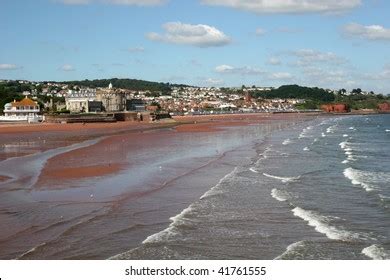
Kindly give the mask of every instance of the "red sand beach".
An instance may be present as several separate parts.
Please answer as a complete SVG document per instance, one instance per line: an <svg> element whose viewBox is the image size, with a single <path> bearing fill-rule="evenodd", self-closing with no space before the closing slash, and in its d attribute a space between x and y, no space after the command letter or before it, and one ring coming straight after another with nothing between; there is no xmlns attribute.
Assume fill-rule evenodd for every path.
<svg viewBox="0 0 390 280"><path fill-rule="evenodd" d="M72 124L0 125L0 144L5 147L0 158L0 220L4 228L0 234L0 258L45 259L104 259L127 250L137 245L149 235L166 227L169 222L168 218L175 215L206 191L230 170L229 162L225 163L225 152L242 140L241 133L227 132L224 127L237 128L253 125L278 123L284 127L294 122L312 119L317 115L309 114L251 114L247 115L196 116L175 117L175 123L148 124L144 123ZM87 143L96 138L97 142Z"/></svg>

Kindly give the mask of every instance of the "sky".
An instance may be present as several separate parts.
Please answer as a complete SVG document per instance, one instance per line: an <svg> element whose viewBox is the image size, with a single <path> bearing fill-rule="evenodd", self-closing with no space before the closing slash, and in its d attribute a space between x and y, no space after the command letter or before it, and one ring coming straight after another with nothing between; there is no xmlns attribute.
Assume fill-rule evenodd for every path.
<svg viewBox="0 0 390 280"><path fill-rule="evenodd" d="M336 89L344 88L348 89L359 88L386 94L390 92L390 1L380 0L178 0L0 0L0 79L24 79L34 81L59 81L110 78L129 78L203 86L279 86L285 84L295 84Z"/></svg>

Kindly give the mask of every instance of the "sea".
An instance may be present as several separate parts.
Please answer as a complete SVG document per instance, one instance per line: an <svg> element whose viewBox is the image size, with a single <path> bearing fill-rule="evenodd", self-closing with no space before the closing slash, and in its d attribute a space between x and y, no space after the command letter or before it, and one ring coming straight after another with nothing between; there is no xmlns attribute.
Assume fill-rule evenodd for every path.
<svg viewBox="0 0 390 280"><path fill-rule="evenodd" d="M204 194L175 216L171 217L169 226L147 237L139 246L112 258L117 259L313 259L317 260L390 259L390 115L370 115L368 116L336 116L328 118L317 118L311 121L303 122L266 134L261 140L246 148L247 152L252 149L253 155L241 162L237 160L244 151L240 149L230 156L236 159L234 168L222 178Z"/></svg>
<svg viewBox="0 0 390 280"><path fill-rule="evenodd" d="M6 137L0 152L5 160L0 161L0 175L12 178L0 183L0 259L276 259L335 260L370 259L381 260L390 258L390 115L351 115L329 116L320 115L299 119L282 116L278 121L273 118L249 125L228 127L213 132L179 133L173 129L139 132L135 142L133 133L91 139L17 157L19 150L25 152L34 151L39 147L55 147L59 140L43 135L29 138L29 144L13 139L11 152ZM130 163L118 173L101 177L70 180L42 181L41 177L48 160L65 153L95 148L97 159L110 158ZM62 165L83 162L84 158L76 155ZM103 139L111 139L108 146Z"/></svg>

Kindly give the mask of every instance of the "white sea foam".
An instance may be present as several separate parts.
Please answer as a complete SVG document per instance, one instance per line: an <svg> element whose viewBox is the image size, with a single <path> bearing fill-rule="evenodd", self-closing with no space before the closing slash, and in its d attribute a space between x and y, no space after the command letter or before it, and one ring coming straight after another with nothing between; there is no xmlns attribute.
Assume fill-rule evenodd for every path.
<svg viewBox="0 0 390 280"><path fill-rule="evenodd" d="M328 127L326 131L329 135L329 133L334 133L335 129L336 129L337 125L333 125L333 126Z"/></svg>
<svg viewBox="0 0 390 280"><path fill-rule="evenodd" d="M218 183L203 195L200 197L200 201L201 200L208 197L216 194L220 194L221 192L219 189L219 188L224 181L228 179L229 179L235 175L237 171L237 166L233 171L224 176Z"/></svg>
<svg viewBox="0 0 390 280"><path fill-rule="evenodd" d="M324 133L322 133L322 137L326 137L326 134Z"/></svg>
<svg viewBox="0 0 390 280"><path fill-rule="evenodd" d="M386 260L390 259L390 255L388 251L387 253L386 250L378 245L375 244L365 248L362 250L362 254L363 254L372 259L377 260Z"/></svg>
<svg viewBox="0 0 390 280"><path fill-rule="evenodd" d="M287 247L285 252L279 256L274 259L277 260L282 259L286 256L292 252L305 246L305 241L298 241L300 242L296 242L292 244L291 244Z"/></svg>
<svg viewBox="0 0 390 280"><path fill-rule="evenodd" d="M345 155L347 155L347 160L344 160L342 163L346 164L352 161L356 161L358 157L365 158L365 156L358 156L353 154L354 149L352 147L350 142L346 141L342 142L338 145L344 150Z"/></svg>
<svg viewBox="0 0 390 280"><path fill-rule="evenodd" d="M253 167L252 166L249 170L254 173L260 173Z"/></svg>
<svg viewBox="0 0 390 280"><path fill-rule="evenodd" d="M345 177L349 179L353 185L359 185L363 187L367 192L370 192L376 190L377 188L374 183L378 183L382 180L390 177L388 174L376 172L363 171L359 170L350 167L346 169L343 171Z"/></svg>
<svg viewBox="0 0 390 280"><path fill-rule="evenodd" d="M338 145L343 149L344 149L348 146L349 142L348 141L343 141L345 142L342 142Z"/></svg>
<svg viewBox="0 0 390 280"><path fill-rule="evenodd" d="M390 129L386 129L386 132L390 132Z"/></svg>
<svg viewBox="0 0 390 280"><path fill-rule="evenodd" d="M269 146L263 151L265 152L258 154L263 157L261 158L260 158L258 162L264 159L267 159L268 157L268 153L272 151L271 147L273 147L271 146L273 145Z"/></svg>
<svg viewBox="0 0 390 280"><path fill-rule="evenodd" d="M386 196L381 194L379 194L380 199L383 201L390 200L390 196Z"/></svg>
<svg viewBox="0 0 390 280"><path fill-rule="evenodd" d="M283 191L279 190L275 188L273 190L272 188L271 195L272 197L281 202L284 202L288 200L288 194Z"/></svg>
<svg viewBox="0 0 390 280"><path fill-rule="evenodd" d="M282 144L284 145L288 145L292 143L293 142L289 139L285 139L287 140L284 140Z"/></svg>
<svg viewBox="0 0 390 280"><path fill-rule="evenodd" d="M350 137L349 136L348 134L344 134L343 137L344 138Z"/></svg>
<svg viewBox="0 0 390 280"><path fill-rule="evenodd" d="M301 176L293 177L282 177L269 174L265 173L263 173L264 176L275 179L282 181L284 183L292 182L295 181L299 180Z"/></svg>
<svg viewBox="0 0 390 280"><path fill-rule="evenodd" d="M349 127L349 130L356 130L355 127Z"/></svg>
<svg viewBox="0 0 390 280"><path fill-rule="evenodd" d="M309 147L306 147L302 150L305 151L310 151Z"/></svg>
<svg viewBox="0 0 390 280"><path fill-rule="evenodd" d="M330 225L331 218L329 217L323 216L313 211L305 210L299 207L297 207L291 210L295 216L299 217L307 222L309 226L312 226L318 232L326 235L329 239L347 241L356 240L360 238L359 234L355 233L342 229L340 229Z"/></svg>

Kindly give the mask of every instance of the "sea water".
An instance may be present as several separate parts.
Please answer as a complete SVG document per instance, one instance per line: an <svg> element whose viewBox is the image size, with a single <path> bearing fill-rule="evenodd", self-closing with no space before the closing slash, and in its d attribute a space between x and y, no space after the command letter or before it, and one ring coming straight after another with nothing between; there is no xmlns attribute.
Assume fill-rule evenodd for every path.
<svg viewBox="0 0 390 280"><path fill-rule="evenodd" d="M248 163L239 164L208 191L171 219L168 227L147 237L138 247L113 258L136 259L390 259L390 115L373 115L371 116L344 116L329 118L320 118L271 133L255 146L256 156Z"/></svg>

